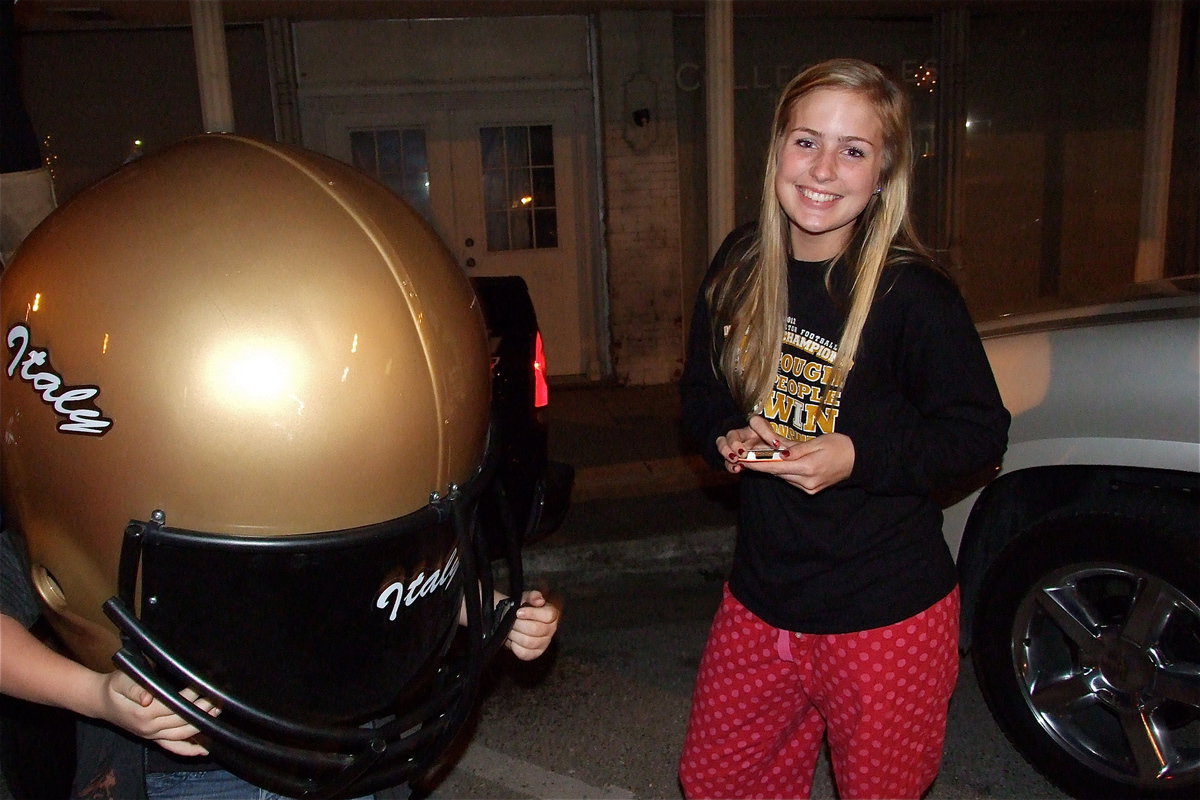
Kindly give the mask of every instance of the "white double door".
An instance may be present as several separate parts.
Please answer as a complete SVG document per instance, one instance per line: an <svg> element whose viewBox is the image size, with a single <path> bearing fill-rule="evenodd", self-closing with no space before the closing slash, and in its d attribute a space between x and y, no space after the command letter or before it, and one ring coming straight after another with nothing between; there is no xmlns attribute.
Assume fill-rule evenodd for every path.
<svg viewBox="0 0 1200 800"><path fill-rule="evenodd" d="M543 335L551 375L585 374L594 358L593 307L588 290L591 281L590 204L585 190L588 158L587 105L577 93L564 91L514 97L515 93L393 95L364 104L371 108L326 115L325 148L331 155L378 177L425 215L469 277L520 275L529 287Z"/></svg>

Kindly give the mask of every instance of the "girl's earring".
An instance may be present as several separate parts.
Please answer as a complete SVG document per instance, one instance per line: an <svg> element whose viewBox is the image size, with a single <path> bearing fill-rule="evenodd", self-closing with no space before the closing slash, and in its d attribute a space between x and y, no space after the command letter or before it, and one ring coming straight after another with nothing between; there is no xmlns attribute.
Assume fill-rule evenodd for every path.
<svg viewBox="0 0 1200 800"><path fill-rule="evenodd" d="M877 186L873 193L873 194L877 195L881 194L882 190L882 186Z"/></svg>

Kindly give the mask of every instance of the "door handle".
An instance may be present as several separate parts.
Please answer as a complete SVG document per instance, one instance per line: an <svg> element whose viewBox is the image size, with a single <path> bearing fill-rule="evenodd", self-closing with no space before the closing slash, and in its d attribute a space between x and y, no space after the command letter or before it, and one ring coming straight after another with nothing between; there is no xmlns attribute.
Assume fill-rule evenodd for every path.
<svg viewBox="0 0 1200 800"><path fill-rule="evenodd" d="M468 268L472 268L476 266L476 260L473 258L467 258L464 265Z"/></svg>
<svg viewBox="0 0 1200 800"><path fill-rule="evenodd" d="M468 247L472 247L474 246L474 242L473 238L468 237L465 241L465 246Z"/></svg>

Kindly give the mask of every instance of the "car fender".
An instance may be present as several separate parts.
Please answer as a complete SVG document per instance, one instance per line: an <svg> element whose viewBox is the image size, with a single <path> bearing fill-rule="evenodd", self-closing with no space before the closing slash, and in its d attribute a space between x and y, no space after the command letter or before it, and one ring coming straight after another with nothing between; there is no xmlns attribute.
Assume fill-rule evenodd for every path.
<svg viewBox="0 0 1200 800"><path fill-rule="evenodd" d="M1001 474L989 484L945 511L944 533L956 557L962 596L961 647L966 651L971 645L971 625L979 590L988 570L1006 546L1024 531L1045 519L1078 511L1128 512L1132 504L1144 509L1147 494L1162 511L1182 505L1194 509L1197 498L1197 466L1200 462L1200 444L1115 439L1100 441L1081 440L1067 443L1074 455L1069 459L1044 459L1045 452L1061 453L1064 442L1027 443L1014 449Z"/></svg>
<svg viewBox="0 0 1200 800"><path fill-rule="evenodd" d="M1112 486L1185 486L1200 470L1200 398L1197 391L1200 356L1200 308L1194 295L1186 294L1008 318L978 326L1002 399L1012 415L1008 448L1001 468L989 483L944 509L943 535L958 565L963 601L963 646L969 646L970 625L979 586L989 567L1012 540L1036 521L1067 512L1072 504L1083 510L1123 501L1112 492Z"/></svg>

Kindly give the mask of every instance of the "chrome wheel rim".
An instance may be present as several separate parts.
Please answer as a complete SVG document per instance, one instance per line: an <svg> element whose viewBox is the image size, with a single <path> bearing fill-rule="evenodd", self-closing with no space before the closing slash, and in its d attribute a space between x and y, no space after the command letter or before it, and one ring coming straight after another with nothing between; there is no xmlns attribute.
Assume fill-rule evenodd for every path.
<svg viewBox="0 0 1200 800"><path fill-rule="evenodd" d="M1016 613L1011 640L1013 667L1029 711L1039 726L1067 752L1090 770L1113 780L1145 789L1188 784L1200 779L1200 608L1177 587L1147 572L1119 563L1073 564L1050 573L1027 592Z"/></svg>

